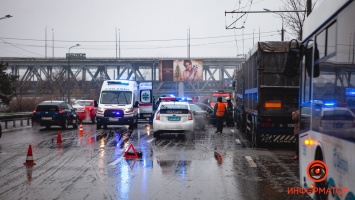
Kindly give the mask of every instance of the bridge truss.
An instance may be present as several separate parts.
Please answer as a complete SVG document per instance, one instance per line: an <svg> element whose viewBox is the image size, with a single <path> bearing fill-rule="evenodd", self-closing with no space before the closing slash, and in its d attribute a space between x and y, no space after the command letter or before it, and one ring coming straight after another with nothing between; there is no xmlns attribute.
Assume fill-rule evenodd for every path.
<svg viewBox="0 0 355 200"><path fill-rule="evenodd" d="M171 94L177 96L182 95L192 97L194 96L207 97L214 91L219 90L223 90L231 93L231 89L227 82L232 79L234 69L239 63L244 61L243 58L192 58L203 60L203 80L196 82L185 82L163 81L159 81L159 61L164 60L182 59L180 58L125 58L117 60L115 59L97 58L75 59L70 60L63 58L46 59L40 58L1 58L1 60L8 63L8 68L7 72L19 76L18 80L17 87L22 89L21 93L27 96L40 96L52 94L59 98L69 95L73 98L98 98L98 91L100 91L101 85L104 80L116 79L135 80L139 82L149 81L153 82L154 95L159 96Z"/></svg>

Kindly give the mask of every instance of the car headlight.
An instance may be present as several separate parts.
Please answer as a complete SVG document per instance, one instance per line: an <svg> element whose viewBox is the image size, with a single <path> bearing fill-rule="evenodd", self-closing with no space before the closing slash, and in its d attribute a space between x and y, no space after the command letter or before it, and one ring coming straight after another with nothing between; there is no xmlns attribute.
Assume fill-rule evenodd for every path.
<svg viewBox="0 0 355 200"><path fill-rule="evenodd" d="M133 108L127 108L123 110L126 112L132 112Z"/></svg>
<svg viewBox="0 0 355 200"><path fill-rule="evenodd" d="M104 108L100 107L96 110L99 112L104 112Z"/></svg>
<svg viewBox="0 0 355 200"><path fill-rule="evenodd" d="M73 117L76 117L78 115L74 114Z"/></svg>

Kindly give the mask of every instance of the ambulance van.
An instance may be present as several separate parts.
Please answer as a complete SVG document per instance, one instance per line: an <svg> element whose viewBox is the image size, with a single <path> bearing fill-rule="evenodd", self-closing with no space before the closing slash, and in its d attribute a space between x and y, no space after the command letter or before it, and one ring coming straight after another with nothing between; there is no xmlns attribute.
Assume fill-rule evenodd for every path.
<svg viewBox="0 0 355 200"><path fill-rule="evenodd" d="M103 82L98 103L98 107L96 116L97 122L97 129L101 129L102 125L105 130L108 125L129 125L130 129L136 128L138 123L138 109L139 105L138 98L138 86L136 81L126 80L107 80Z"/></svg>
<svg viewBox="0 0 355 200"><path fill-rule="evenodd" d="M142 121L147 121L150 123L152 123L153 111L153 101L152 94L153 96L152 87L152 82L143 82L139 84L139 120Z"/></svg>

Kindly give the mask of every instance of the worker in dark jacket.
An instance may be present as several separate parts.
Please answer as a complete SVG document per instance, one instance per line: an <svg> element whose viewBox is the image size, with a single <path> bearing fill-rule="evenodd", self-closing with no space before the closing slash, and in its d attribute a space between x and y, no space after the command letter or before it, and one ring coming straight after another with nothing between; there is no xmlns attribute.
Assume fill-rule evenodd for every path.
<svg viewBox="0 0 355 200"><path fill-rule="evenodd" d="M232 105L231 100L229 96L226 97L227 105L226 120L227 127L232 127L234 126L233 111L233 103Z"/></svg>
<svg viewBox="0 0 355 200"><path fill-rule="evenodd" d="M226 107L225 106L222 102L222 97L218 97L217 100L217 101L214 107L214 113L216 117L217 125L216 123L217 129L218 130L214 133L222 133L223 129L223 123L226 111Z"/></svg>

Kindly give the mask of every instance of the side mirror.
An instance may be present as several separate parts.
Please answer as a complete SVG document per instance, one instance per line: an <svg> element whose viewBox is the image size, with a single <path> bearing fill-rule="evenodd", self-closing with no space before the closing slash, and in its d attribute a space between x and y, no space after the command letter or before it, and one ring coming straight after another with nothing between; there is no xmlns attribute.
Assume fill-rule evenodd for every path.
<svg viewBox="0 0 355 200"><path fill-rule="evenodd" d="M297 40L294 39L289 42L289 50L287 54L287 59L284 68L283 74L287 77L294 77L297 75L298 71L301 61L301 52L302 48L299 45ZM292 42L294 41L296 42L296 46L294 47L292 47Z"/></svg>
<svg viewBox="0 0 355 200"><path fill-rule="evenodd" d="M98 104L96 100L94 100L94 107L98 107Z"/></svg>
<svg viewBox="0 0 355 200"><path fill-rule="evenodd" d="M308 47L308 41L305 47L304 46L305 58L305 66L309 77L311 77L312 71L312 67L313 69L313 77L319 77L320 73L319 66L319 64L315 64L313 63L319 59L319 51L317 47L317 44L311 45L313 44L309 44L310 47ZM314 51L314 56L313 53L313 48L315 48Z"/></svg>

